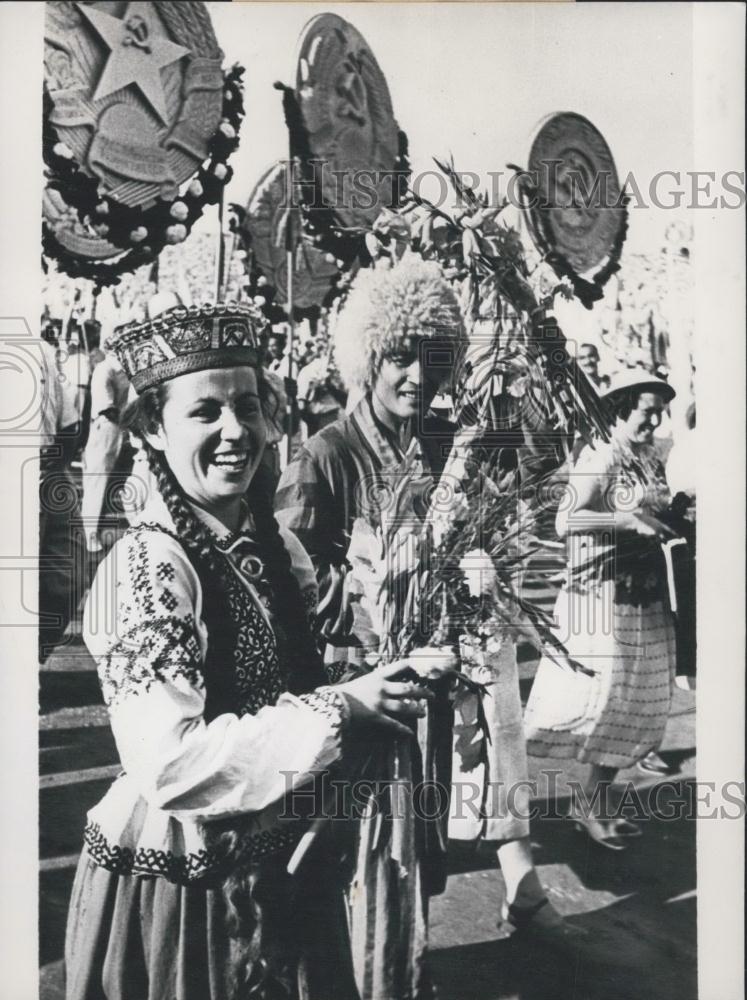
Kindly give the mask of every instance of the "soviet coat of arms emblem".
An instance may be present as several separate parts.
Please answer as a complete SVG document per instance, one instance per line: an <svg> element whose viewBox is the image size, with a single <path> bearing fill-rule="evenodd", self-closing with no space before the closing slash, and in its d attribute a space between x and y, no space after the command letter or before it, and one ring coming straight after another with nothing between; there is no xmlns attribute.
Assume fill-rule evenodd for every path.
<svg viewBox="0 0 747 1000"><path fill-rule="evenodd" d="M333 209L343 225L368 227L384 208L393 207L393 178L399 150L399 134L385 77L364 38L354 27L336 14L324 13L312 19L304 30L299 46L296 94L313 156L321 166L321 186L324 203Z"/></svg>
<svg viewBox="0 0 747 1000"><path fill-rule="evenodd" d="M577 274L586 273L601 265L613 252L625 224L625 212L621 189L612 154L604 138L590 121L578 114L566 112L550 116L538 131L531 148L528 166L530 173L536 180L538 199L531 212L534 224L552 249L563 255Z"/></svg>
<svg viewBox="0 0 747 1000"><path fill-rule="evenodd" d="M147 207L158 198L172 198L208 155L208 142L221 120L223 79L221 68L223 58L204 3L158 2L114 2L76 3L61 0L47 3L45 31L45 84L52 103L50 122L84 171L98 180L102 192L130 207Z"/></svg>
<svg viewBox="0 0 747 1000"><path fill-rule="evenodd" d="M271 285L276 289L280 301L288 302L285 226L293 223L288 218L289 207L286 192L286 170L284 164L277 164L263 175L249 199L244 224L256 262ZM335 263L329 261L324 253L302 238L295 248L293 287L294 306L302 309L321 304L329 291L338 272Z"/></svg>

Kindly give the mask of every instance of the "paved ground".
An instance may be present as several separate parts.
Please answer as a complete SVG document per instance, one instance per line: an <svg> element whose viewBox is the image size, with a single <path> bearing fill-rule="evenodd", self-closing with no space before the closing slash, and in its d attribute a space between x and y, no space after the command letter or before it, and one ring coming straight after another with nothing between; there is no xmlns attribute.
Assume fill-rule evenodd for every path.
<svg viewBox="0 0 747 1000"><path fill-rule="evenodd" d="M493 853L454 844L452 872L445 894L434 901L431 918L434 972L441 1000L694 1000L696 995L695 823L685 819L666 821L653 815L644 822L644 836L626 852L615 853L593 845L562 818L539 818L533 823L532 837L540 875L553 902L574 924L590 933L576 952L558 954L495 927L504 887ZM67 903L87 809L101 797L117 770L116 753L91 663L79 647L53 654L42 673L40 740L41 806L40 839L41 874L40 931L41 1000L63 1000L62 956ZM694 774L694 695L676 691L663 754L677 768L670 788L662 789L659 810L686 795ZM649 811L654 805L644 793L656 783L634 770L620 775L635 782ZM561 806L568 778L582 778L583 769L570 768L557 787L557 804ZM524 697L531 683L532 664L522 666ZM544 767L556 768L550 761L531 760L532 778Z"/></svg>

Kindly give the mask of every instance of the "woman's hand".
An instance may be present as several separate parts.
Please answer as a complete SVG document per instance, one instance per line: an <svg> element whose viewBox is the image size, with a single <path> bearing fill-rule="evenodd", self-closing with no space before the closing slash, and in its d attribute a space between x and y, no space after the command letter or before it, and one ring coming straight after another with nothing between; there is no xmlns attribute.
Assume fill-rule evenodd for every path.
<svg viewBox="0 0 747 1000"><path fill-rule="evenodd" d="M412 737L412 730L402 724L409 719L423 717L426 711L426 702L433 697L432 692L416 679L416 675L427 676L426 669L432 672L437 664L441 665L447 660L453 666L454 655L440 650L422 650L415 653L411 659L402 659L375 669L363 676L336 686L334 690L349 697L353 721L383 724L403 735Z"/></svg>
<svg viewBox="0 0 747 1000"><path fill-rule="evenodd" d="M452 647L434 646L416 648L406 660L399 661L422 680L437 680L457 667L457 657Z"/></svg>
<svg viewBox="0 0 747 1000"><path fill-rule="evenodd" d="M378 668L356 679L336 686L335 690L353 697L371 713L396 717L417 717L425 714L425 701L433 696L427 689L413 680L400 680L402 673L409 672L410 664L408 660L399 660Z"/></svg>

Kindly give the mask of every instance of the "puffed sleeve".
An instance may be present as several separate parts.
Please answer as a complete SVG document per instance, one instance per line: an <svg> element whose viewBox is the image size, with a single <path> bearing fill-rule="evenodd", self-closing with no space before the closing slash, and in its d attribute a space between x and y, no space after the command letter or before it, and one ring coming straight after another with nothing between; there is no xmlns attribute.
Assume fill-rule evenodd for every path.
<svg viewBox="0 0 747 1000"><path fill-rule="evenodd" d="M595 442L594 446L586 444L581 450L571 470L571 475L575 476L594 477L603 481L616 469L616 463L614 447L610 442Z"/></svg>
<svg viewBox="0 0 747 1000"><path fill-rule="evenodd" d="M575 525L584 526L585 512L589 511L612 516L614 509L613 502L617 468L616 455L611 443L597 442L594 446L586 445L580 452L575 462L570 469L564 495L559 506L556 519L556 529L560 538Z"/></svg>
<svg viewBox="0 0 747 1000"><path fill-rule="evenodd" d="M206 697L203 664L208 639L201 617L201 590L199 580L180 543L165 532L149 529L130 532L120 540L98 570L84 613L84 640L97 664L102 689L123 766L148 802L181 818L205 820L239 813L258 812L336 761L340 755L341 727L347 714L344 699L326 688L301 698L283 694L276 705L251 715L224 714L207 723L203 715Z"/></svg>

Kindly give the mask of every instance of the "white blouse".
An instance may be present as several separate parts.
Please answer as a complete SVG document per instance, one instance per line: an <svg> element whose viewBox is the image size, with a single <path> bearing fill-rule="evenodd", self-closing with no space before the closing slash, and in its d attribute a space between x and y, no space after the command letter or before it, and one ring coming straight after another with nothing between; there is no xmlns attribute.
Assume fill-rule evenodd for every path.
<svg viewBox="0 0 747 1000"><path fill-rule="evenodd" d="M88 817L85 838L88 851L101 866L123 873L163 874L174 881L190 881L212 871L221 861L206 837L210 820L247 813L246 852L256 857L291 844L302 834L297 820L280 818L288 792L308 782L315 772L323 771L340 756L340 732L345 712L345 700L327 687L300 697L282 692L268 612L234 554L242 541L200 508L193 511L216 536L216 547L224 552L249 601L253 625L239 636L249 650L244 686L253 685L255 660L258 701L265 706L245 714L222 714L208 722L205 718L206 690L203 673L208 637L202 614L203 598L200 580L177 537L165 503L156 492L136 520L135 528L118 541L99 568L84 611L84 640L96 663L124 772ZM295 574L310 606L316 603L314 567L294 534L280 529Z"/></svg>

